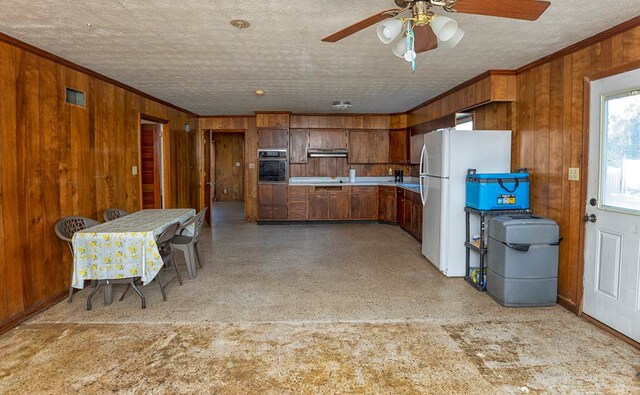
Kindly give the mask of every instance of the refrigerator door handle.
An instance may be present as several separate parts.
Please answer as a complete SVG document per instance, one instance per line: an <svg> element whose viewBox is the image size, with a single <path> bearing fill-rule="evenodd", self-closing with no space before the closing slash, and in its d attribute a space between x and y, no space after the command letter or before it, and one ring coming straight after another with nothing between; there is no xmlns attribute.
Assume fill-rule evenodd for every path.
<svg viewBox="0 0 640 395"><path fill-rule="evenodd" d="M427 172L422 170L424 170L425 159L426 149L426 145L423 145L421 152L420 162L419 169L420 175L425 175L426 173Z"/></svg>
<svg viewBox="0 0 640 395"><path fill-rule="evenodd" d="M420 187L420 194L422 205L425 206L427 197L428 189L428 185L423 184L423 180L427 180L428 182L429 177L420 176L420 181L419 183Z"/></svg>

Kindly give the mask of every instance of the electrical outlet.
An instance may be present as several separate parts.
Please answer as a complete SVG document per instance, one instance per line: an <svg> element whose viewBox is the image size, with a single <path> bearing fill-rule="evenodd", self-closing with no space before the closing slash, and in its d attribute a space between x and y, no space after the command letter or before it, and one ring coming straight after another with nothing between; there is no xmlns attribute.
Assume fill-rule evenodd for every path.
<svg viewBox="0 0 640 395"><path fill-rule="evenodd" d="M224 189L223 192L225 194L227 194L227 189Z"/></svg>
<svg viewBox="0 0 640 395"><path fill-rule="evenodd" d="M573 181L579 181L580 179L580 169L578 168L569 168L568 175L568 180Z"/></svg>
<svg viewBox="0 0 640 395"><path fill-rule="evenodd" d="M138 167L136 166L132 166L132 175L134 175L134 176L138 174Z"/></svg>
<svg viewBox="0 0 640 395"><path fill-rule="evenodd" d="M254 163L250 163L249 165L249 169L255 169L255 165Z"/></svg>
<svg viewBox="0 0 640 395"><path fill-rule="evenodd" d="M241 166L240 162L236 162L235 165L236 167L240 167Z"/></svg>

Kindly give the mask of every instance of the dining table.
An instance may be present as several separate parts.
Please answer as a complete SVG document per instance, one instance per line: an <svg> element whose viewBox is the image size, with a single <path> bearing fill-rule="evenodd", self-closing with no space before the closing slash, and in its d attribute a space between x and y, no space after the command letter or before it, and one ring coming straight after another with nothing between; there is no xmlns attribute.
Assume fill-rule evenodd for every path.
<svg viewBox="0 0 640 395"><path fill-rule="evenodd" d="M195 209L181 208L179 209L144 209L125 216L75 233L72 242L74 252L72 284L74 288L82 289L86 280L119 280L139 278L145 286L153 280L163 266L162 258L156 244L156 237L170 225L176 222L183 223L195 215ZM103 281L104 302L107 306L112 303L112 285L110 281Z"/></svg>

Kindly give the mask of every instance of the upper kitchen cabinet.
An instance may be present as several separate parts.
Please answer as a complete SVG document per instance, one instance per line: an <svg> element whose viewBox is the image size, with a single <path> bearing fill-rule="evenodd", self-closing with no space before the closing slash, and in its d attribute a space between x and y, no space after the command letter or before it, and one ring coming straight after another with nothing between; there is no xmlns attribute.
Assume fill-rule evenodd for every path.
<svg viewBox="0 0 640 395"><path fill-rule="evenodd" d="M258 129L258 148L268 148L287 149L289 141L289 133L288 129Z"/></svg>
<svg viewBox="0 0 640 395"><path fill-rule="evenodd" d="M406 164L408 161L409 142L408 141L408 133L404 128L399 130L389 130L389 163L400 164Z"/></svg>
<svg viewBox="0 0 640 395"><path fill-rule="evenodd" d="M346 115L345 118L345 128L350 129L390 129L390 115Z"/></svg>
<svg viewBox="0 0 640 395"><path fill-rule="evenodd" d="M338 149L347 149L348 139L346 130L342 129L309 129L309 149L325 149L329 150Z"/></svg>
<svg viewBox="0 0 640 395"><path fill-rule="evenodd" d="M410 164L420 164L420 160L422 149L424 142L424 134L419 134L411 136L410 141Z"/></svg>
<svg viewBox="0 0 640 395"><path fill-rule="evenodd" d="M289 146L289 162L292 164L303 164L308 162L307 151L309 144L309 130L305 129L291 129L289 136L290 141Z"/></svg>
<svg viewBox="0 0 640 395"><path fill-rule="evenodd" d="M366 164L389 163L389 149L390 143L388 130L349 130L349 158L348 162L352 164Z"/></svg>

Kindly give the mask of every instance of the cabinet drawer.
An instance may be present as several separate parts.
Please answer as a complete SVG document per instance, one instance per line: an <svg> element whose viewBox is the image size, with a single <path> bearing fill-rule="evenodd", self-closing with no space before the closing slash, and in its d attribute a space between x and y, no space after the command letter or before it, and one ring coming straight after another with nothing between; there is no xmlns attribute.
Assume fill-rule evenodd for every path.
<svg viewBox="0 0 640 395"><path fill-rule="evenodd" d="M299 202L289 202L289 210L292 211L305 211L306 213L307 206L306 199L305 201Z"/></svg>

